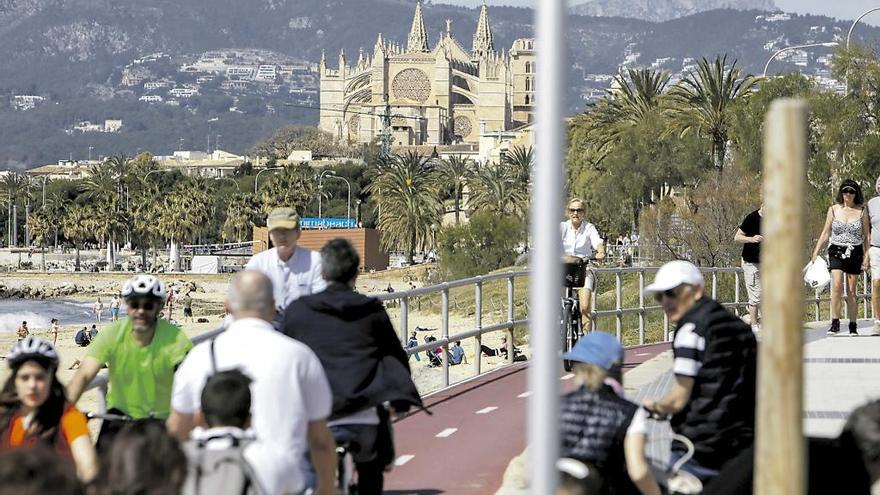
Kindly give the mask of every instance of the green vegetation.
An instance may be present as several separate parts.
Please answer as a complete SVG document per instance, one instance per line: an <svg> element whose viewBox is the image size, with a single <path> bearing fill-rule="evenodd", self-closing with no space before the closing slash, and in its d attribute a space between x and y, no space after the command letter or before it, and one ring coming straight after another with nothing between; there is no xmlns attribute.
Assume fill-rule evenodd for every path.
<svg viewBox="0 0 880 495"><path fill-rule="evenodd" d="M438 241L439 253L439 267L443 278L452 280L466 278L484 274L487 267L498 267L512 265L517 257L516 249L524 237L524 223L515 217L499 217L491 213L480 213L472 216L467 224L461 226L445 228Z"/></svg>

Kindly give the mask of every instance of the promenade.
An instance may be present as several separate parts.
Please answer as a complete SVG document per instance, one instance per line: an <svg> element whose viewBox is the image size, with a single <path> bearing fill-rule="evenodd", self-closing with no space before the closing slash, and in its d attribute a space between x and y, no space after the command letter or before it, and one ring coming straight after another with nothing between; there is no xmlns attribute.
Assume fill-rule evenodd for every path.
<svg viewBox="0 0 880 495"><path fill-rule="evenodd" d="M526 493L527 461L525 455L527 398L531 395L527 387L527 362L499 370L429 397L427 402L435 415L415 414L395 424L398 466L387 476L386 493L430 495L443 493L498 494L508 495ZM852 409L880 395L880 337L870 337L872 321L863 319L859 324L860 337L846 335L826 336L827 323L807 324L804 336L804 435L831 437L839 433ZM628 396L635 401L663 395L672 381L672 353L668 343L626 349L624 381ZM658 459L666 459L668 444L667 423L653 423L652 437L657 438L648 445L648 456ZM561 388L564 392L574 386L571 374L560 373Z"/></svg>

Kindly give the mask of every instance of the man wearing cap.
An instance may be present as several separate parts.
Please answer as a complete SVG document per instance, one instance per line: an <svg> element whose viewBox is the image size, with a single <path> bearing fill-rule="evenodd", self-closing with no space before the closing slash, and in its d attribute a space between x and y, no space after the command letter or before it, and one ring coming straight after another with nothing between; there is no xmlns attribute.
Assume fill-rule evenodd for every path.
<svg viewBox="0 0 880 495"><path fill-rule="evenodd" d="M617 393L614 388L622 388L622 376L623 347L615 337L607 333L596 331L584 336L563 358L574 362L573 371L581 385L578 389L563 396L560 405L561 453L563 458L575 459L598 471L605 488L613 487L613 493L626 494L660 495L661 491L652 474L644 454L647 434L647 412Z"/></svg>
<svg viewBox="0 0 880 495"><path fill-rule="evenodd" d="M269 213L267 220L269 235L273 247L256 255L247 263L246 268L262 272L272 281L274 293L274 298L279 317L284 314L284 309L293 301L300 297L320 292L326 288L326 283L321 274L321 258L319 253L296 245L301 233L299 217L293 208L276 208Z"/></svg>
<svg viewBox="0 0 880 495"><path fill-rule="evenodd" d="M698 268L689 262L677 260L663 265L657 273L654 283L644 289L653 295L671 321L676 324L673 347L675 381L666 396L659 400L645 400L645 407L658 413L672 415L671 424L674 431L690 439L695 447L694 457L682 468L705 482L717 475L724 463L752 445L754 436L756 373L756 341L750 326L713 299L704 294L704 280ZM672 462L683 456L683 446L673 444Z"/></svg>

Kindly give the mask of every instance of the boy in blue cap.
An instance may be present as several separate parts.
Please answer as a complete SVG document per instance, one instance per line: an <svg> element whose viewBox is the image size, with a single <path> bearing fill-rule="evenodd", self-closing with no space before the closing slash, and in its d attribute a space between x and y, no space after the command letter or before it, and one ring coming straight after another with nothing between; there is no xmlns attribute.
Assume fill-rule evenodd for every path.
<svg viewBox="0 0 880 495"><path fill-rule="evenodd" d="M561 397L560 412L561 454L563 458L572 458L585 464L601 476L603 488L597 493L660 495L661 491L644 457L647 412L618 394L613 385L621 383L621 369L623 358L623 348L619 341L610 334L594 331L580 339L572 350L562 357L574 363L573 370L581 387Z"/></svg>

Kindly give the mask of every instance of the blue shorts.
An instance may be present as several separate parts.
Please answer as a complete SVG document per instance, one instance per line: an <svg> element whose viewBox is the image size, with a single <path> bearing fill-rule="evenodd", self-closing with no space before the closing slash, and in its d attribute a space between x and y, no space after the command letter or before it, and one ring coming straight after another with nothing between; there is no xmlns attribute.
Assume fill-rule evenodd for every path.
<svg viewBox="0 0 880 495"><path fill-rule="evenodd" d="M119 308L110 308L111 315L116 316L118 316L119 312Z"/></svg>

